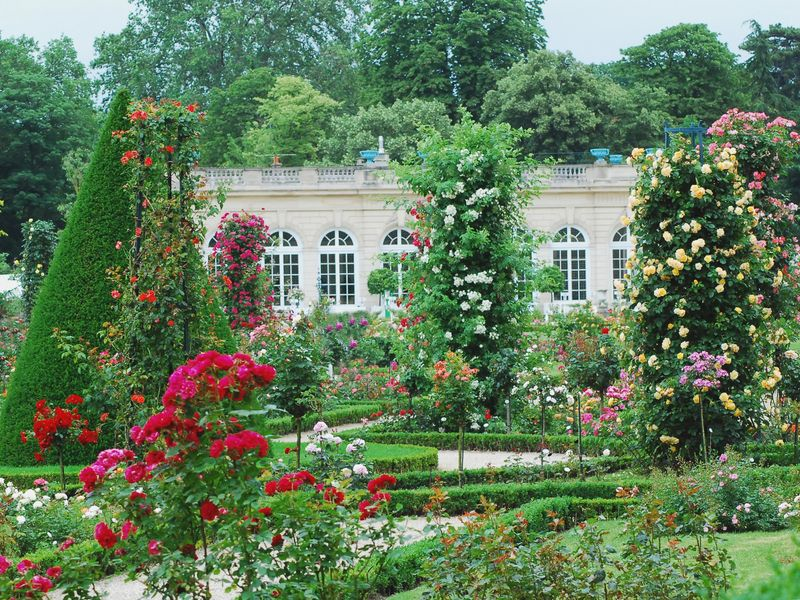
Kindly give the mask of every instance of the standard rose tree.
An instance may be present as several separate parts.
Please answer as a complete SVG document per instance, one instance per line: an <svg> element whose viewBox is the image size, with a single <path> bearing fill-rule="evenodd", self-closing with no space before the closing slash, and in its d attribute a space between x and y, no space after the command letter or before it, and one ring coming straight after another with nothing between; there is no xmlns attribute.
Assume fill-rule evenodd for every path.
<svg viewBox="0 0 800 600"><path fill-rule="evenodd" d="M20 438L23 444L28 442L30 436L34 437L38 445L38 451L34 452L34 457L37 462L44 462L48 454L55 452L60 470L60 483L62 491L66 489L64 466L64 455L69 445L77 443L82 446L98 443L101 425L94 428L90 427L88 419L80 414L79 407L84 403L84 399L76 394L72 394L64 400L65 406L50 407L45 399L39 400L36 404L36 410L34 414L32 431L20 431ZM105 421L108 415L102 414L100 420Z"/></svg>

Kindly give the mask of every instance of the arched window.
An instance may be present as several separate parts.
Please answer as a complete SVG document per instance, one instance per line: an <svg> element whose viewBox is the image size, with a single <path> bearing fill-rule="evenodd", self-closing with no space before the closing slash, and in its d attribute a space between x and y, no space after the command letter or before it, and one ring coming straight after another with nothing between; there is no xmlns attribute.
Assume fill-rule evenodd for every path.
<svg viewBox="0 0 800 600"><path fill-rule="evenodd" d="M270 234L271 244L264 255L265 267L270 277L275 306L282 307L288 307L292 305L293 292L300 289L300 257L301 249L297 237L287 231L279 230Z"/></svg>
<svg viewBox="0 0 800 600"><path fill-rule="evenodd" d="M320 261L319 284L320 296L329 299L334 305L356 305L355 244L352 237L347 233L341 230L332 230L324 235L320 243Z"/></svg>
<svg viewBox="0 0 800 600"><path fill-rule="evenodd" d="M389 231L384 237L381 247L381 251L384 255L386 259L381 263L383 268L395 271L398 276L398 287L396 292L398 297L405 296L405 288L403 280L404 276L408 269L408 263L401 260L402 254L416 251L412 241L412 232L403 228L397 228Z"/></svg>
<svg viewBox="0 0 800 600"><path fill-rule="evenodd" d="M552 242L553 264L559 267L564 275L565 281L565 290L555 299L563 301L579 301L588 299L588 240L585 234L574 226L566 226L557 232Z"/></svg>
<svg viewBox="0 0 800 600"><path fill-rule="evenodd" d="M626 266L631 248L632 248L630 232L628 227L623 227L616 231L613 237L611 246L612 252L612 279L614 284L619 280L624 280L625 276L629 272ZM614 285L614 298L617 299L621 296Z"/></svg>

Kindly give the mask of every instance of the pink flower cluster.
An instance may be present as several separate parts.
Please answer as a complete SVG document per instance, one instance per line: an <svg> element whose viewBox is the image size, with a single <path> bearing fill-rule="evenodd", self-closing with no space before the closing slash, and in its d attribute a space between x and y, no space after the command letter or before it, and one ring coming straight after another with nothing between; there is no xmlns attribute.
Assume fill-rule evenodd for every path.
<svg viewBox="0 0 800 600"><path fill-rule="evenodd" d="M101 451L93 464L82 469L79 474L79 479L83 484L83 488L86 493L93 491L109 472L113 470L119 463L133 460L135 456L131 450L113 448Z"/></svg>

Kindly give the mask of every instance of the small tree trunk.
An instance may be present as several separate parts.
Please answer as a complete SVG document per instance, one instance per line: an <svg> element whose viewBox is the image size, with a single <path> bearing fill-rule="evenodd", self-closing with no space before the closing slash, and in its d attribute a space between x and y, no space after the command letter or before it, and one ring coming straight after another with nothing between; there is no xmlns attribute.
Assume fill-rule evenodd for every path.
<svg viewBox="0 0 800 600"><path fill-rule="evenodd" d="M798 460L798 417L796 414L794 421L793 443L794 447L793 452L793 460L796 464Z"/></svg>
<svg viewBox="0 0 800 600"><path fill-rule="evenodd" d="M703 399L703 395L701 392L699 403L700 413L702 440L702 446L704 461L708 463L708 453L706 437L706 431L704 419Z"/></svg>
<svg viewBox="0 0 800 600"><path fill-rule="evenodd" d="M512 420L511 399L507 397L506 402L506 429L507 433L511 433L512 429Z"/></svg>
<svg viewBox="0 0 800 600"><path fill-rule="evenodd" d="M459 487L463 486L464 458L464 426L460 424L458 435L458 477Z"/></svg>
<svg viewBox="0 0 800 600"><path fill-rule="evenodd" d="M296 466L299 471L301 464L301 449L302 427L302 417L295 417L296 425Z"/></svg>
<svg viewBox="0 0 800 600"><path fill-rule="evenodd" d="M542 404L541 411L541 439L539 453L540 451L540 461L541 471L540 476L543 480L545 476L544 459L545 439L546 431L545 414L546 410L544 404Z"/></svg>
<svg viewBox="0 0 800 600"><path fill-rule="evenodd" d="M65 473L63 455L63 449L59 448L58 453L58 457L60 472L60 481L61 491L65 493Z"/></svg>

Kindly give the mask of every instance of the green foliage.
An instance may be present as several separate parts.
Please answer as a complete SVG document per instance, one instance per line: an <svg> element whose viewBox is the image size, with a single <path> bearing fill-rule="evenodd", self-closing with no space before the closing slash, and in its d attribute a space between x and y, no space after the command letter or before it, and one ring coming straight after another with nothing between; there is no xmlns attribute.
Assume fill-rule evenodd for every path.
<svg viewBox="0 0 800 600"><path fill-rule="evenodd" d="M396 291L398 287L398 275L396 271L384 268L372 270L368 278L367 287L370 294L381 295Z"/></svg>
<svg viewBox="0 0 800 600"><path fill-rule="evenodd" d="M533 276L532 286L533 290L542 293L546 293L557 294L564 290L565 286L565 280L564 275L561 269L555 265L545 265L536 269Z"/></svg>
<svg viewBox="0 0 800 600"><path fill-rule="evenodd" d="M631 488L638 485L640 488L645 484L645 480L615 481L601 481L548 480L534 483L509 483L465 485L461 487L445 487L440 489L446 496L440 503L440 507L448 514L461 514L477 510L483 497L500 507L518 507L534 499L567 496L571 497L612 499L616 497L617 489L621 487ZM418 488L416 489L400 489L393 491L393 499L400 508L401 514L412 515L426 513L425 508L434 492L434 488Z"/></svg>
<svg viewBox="0 0 800 600"><path fill-rule="evenodd" d="M331 115L338 106L336 101L315 89L309 82L299 77L289 76L282 76L277 78L274 85L265 98L259 100L258 113L263 124L249 129L244 134L241 144L241 164L252 166L265 166L272 163L274 154L281 156L282 163L286 165L301 165L307 162L316 160L320 140L328 126Z"/></svg>
<svg viewBox="0 0 800 600"><path fill-rule="evenodd" d="M442 357L447 349L461 351L471 367L479 369L478 378L484 388L481 399L490 408L509 390L494 384L498 381L509 382L508 373L514 366L506 363L497 373L489 365L500 365L503 349L516 349L520 333L526 330L530 315L527 295L519 290L519 281L530 280L532 242L523 213L530 195L536 191L536 180L528 181L523 191L522 174L526 164L519 160L518 142L523 134L505 124L482 126L466 117L462 123L454 127L452 138L446 139L434 131L419 148L425 157L425 166L408 167L401 172L401 180L419 198L409 211L417 221L415 237L419 252L409 256L409 280L414 299L409 308L412 325L397 337L399 361L407 373L417 373Z"/></svg>
<svg viewBox="0 0 800 600"><path fill-rule="evenodd" d="M564 470L564 463L547 463L543 465L535 464L527 464L464 470L462 476L462 482L466 484L532 483L555 478L573 478L579 475L577 470L572 469L568 472ZM458 473L454 471L411 471L397 474L396 489L410 489L439 486L458 486ZM584 461L584 470L587 475L610 473L630 467L633 461L631 457L621 456L601 456Z"/></svg>
<svg viewBox="0 0 800 600"><path fill-rule="evenodd" d="M322 413L306 413L302 419L302 430L310 430L316 422L323 419L330 427L357 422L369 416L382 408L380 404L360 404L356 405L343 405L327 410ZM296 431L296 424L291 416L266 419L261 425L262 429L272 435L285 435Z"/></svg>
<svg viewBox="0 0 800 600"><path fill-rule="evenodd" d="M403 163L417 161L417 146L424 137L423 128L432 128L447 137L452 125L447 112L447 106L439 101L414 98L407 100L398 100L390 105L377 104L367 107L362 107L354 114L336 115L331 120L329 130L325 138L320 145L320 155L324 162L335 164L351 164L358 158L361 150L376 148L378 136L384 136L385 148L391 159Z"/></svg>
<svg viewBox="0 0 800 600"><path fill-rule="evenodd" d="M137 97L161 97L202 98L214 88L225 89L244 73L265 66L274 72L312 77L315 83L336 87L337 74L323 72L340 50L351 46L356 21L353 10L360 6L348 0L304 0L287 7L268 0L256 0L245 3L235 0L200 0L184 5L167 4L153 0L137 0L124 29L120 33L103 35L95 40L96 57L91 66L99 71L99 85L107 94L123 84ZM346 70L354 67L343 62Z"/></svg>
<svg viewBox="0 0 800 600"><path fill-rule="evenodd" d="M736 453L723 454L718 461L699 464L683 474L667 473L654 477L652 494L663 502L665 508L686 516L696 511L704 512L715 526L724 531L747 531L754 530L767 531L785 528L788 524L777 508L783 499L775 488L780 484L776 481L764 481L763 470L755 468L749 460L743 459ZM787 492L792 495L796 490L797 479L789 486ZM779 485L786 490L786 485Z"/></svg>
<svg viewBox="0 0 800 600"><path fill-rule="evenodd" d="M530 135L522 142L526 151L542 157L587 150L592 147L610 147L614 152L627 153L632 146L652 144L658 140L663 122L667 115L662 108L667 101L664 93L652 87L638 84L624 88L607 78L593 73L589 67L578 62L571 54L541 50L529 54L525 59L515 64L487 95L483 104L483 119L497 122L506 122L516 127L530 130Z"/></svg>
<svg viewBox="0 0 800 600"><path fill-rule="evenodd" d="M42 283L49 267L58 239L54 224L49 221L36 221L30 220L22 225L23 239L23 249L20 264L23 306L25 318L29 320Z"/></svg>
<svg viewBox="0 0 800 600"><path fill-rule="evenodd" d="M509 434L483 433L465 433L465 446L467 450L489 451L534 452L539 450L543 441L540 435L515 433ZM372 433L368 429L359 432L349 431L342 432L342 438L357 435L368 441L384 443L411 443L417 445L435 447L441 449L456 449L458 444L457 433L449 432L398 432ZM602 437L588 436L583 439L583 452L590 455L600 455L607 448L616 455L625 452L624 441L617 437ZM552 452L565 452L577 449L577 437L565 435L549 435L544 437L544 444Z"/></svg>
<svg viewBox="0 0 800 600"><path fill-rule="evenodd" d="M52 335L54 327L94 343L99 343L98 334L104 323L112 319L111 298L111 285L107 278L106 269L123 266L126 257L114 249L117 241L131 239L133 228L130 205L120 200L119 192L128 180L119 159L126 147L111 136L111 132L128 127L127 113L128 95L122 91L114 100L75 205L61 237L31 317L29 332L18 357L0 420L0 455L6 464L29 464L32 460L31 453L19 444L19 430L32 422L35 401L41 398L60 400L73 393L79 393L89 385L89 377L79 372L78 366L63 357ZM88 452L67 457L69 461L81 462L89 457ZM86 406L89 416L97 416L100 407Z"/></svg>
<svg viewBox="0 0 800 600"><path fill-rule="evenodd" d="M425 98L442 102L452 110L459 104L467 108L473 115L477 115L483 95L493 87L499 74L530 50L543 47L546 35L541 25L542 11L540 0L460 0L452 3L439 0L417 0L399 3L391 0L373 2L366 17L360 44L361 57L367 82L367 96L388 105L399 99Z"/></svg>
<svg viewBox="0 0 800 600"><path fill-rule="evenodd" d="M59 220L58 206L64 199L69 190L62 166L62 158L73 149L91 147L98 129L93 106L90 86L84 67L78 60L72 41L65 37L54 39L42 50L28 37L0 39L0 103L4 108L0 116L0 195L7 207L0 216L0 228L10 235L0 242L0 250L17 254L22 245L20 223L31 219Z"/></svg>
<svg viewBox="0 0 800 600"><path fill-rule="evenodd" d="M197 193L198 177L193 171L198 152L197 134L202 116L194 104L186 105L166 99L157 103L150 99L132 103L129 109L127 130L120 134L135 149L120 155L119 160L126 168L128 180L124 188L127 195L128 219L134 216L136 229L133 234L123 239L117 251L128 259L127 268L111 273L115 281L116 316L106 330L108 343L113 351L124 357L123 378L130 389L127 394L113 399L121 410L131 406L130 393L143 394L152 407L164 391L168 376L190 356L204 349L223 349L230 346L232 337L198 250L198 240L205 238L203 221L215 205L209 195Z"/></svg>
<svg viewBox="0 0 800 600"><path fill-rule="evenodd" d="M683 23L666 28L645 38L642 44L621 50L623 58L616 67L616 76L624 84L640 84L664 90L667 95L662 108L674 119L679 120L688 117L710 123L730 107L739 105L744 96L741 78L736 65L736 57L725 44L718 39L718 34L711 32L706 24L687 24Z"/></svg>
<svg viewBox="0 0 800 600"><path fill-rule="evenodd" d="M265 98L275 83L275 76L271 69L264 67L249 70L236 79L226 88L214 88L210 93L206 118L203 124L201 143L201 165L220 166L229 164L236 151L236 145L247 129L257 122L261 122L258 98Z"/></svg>

